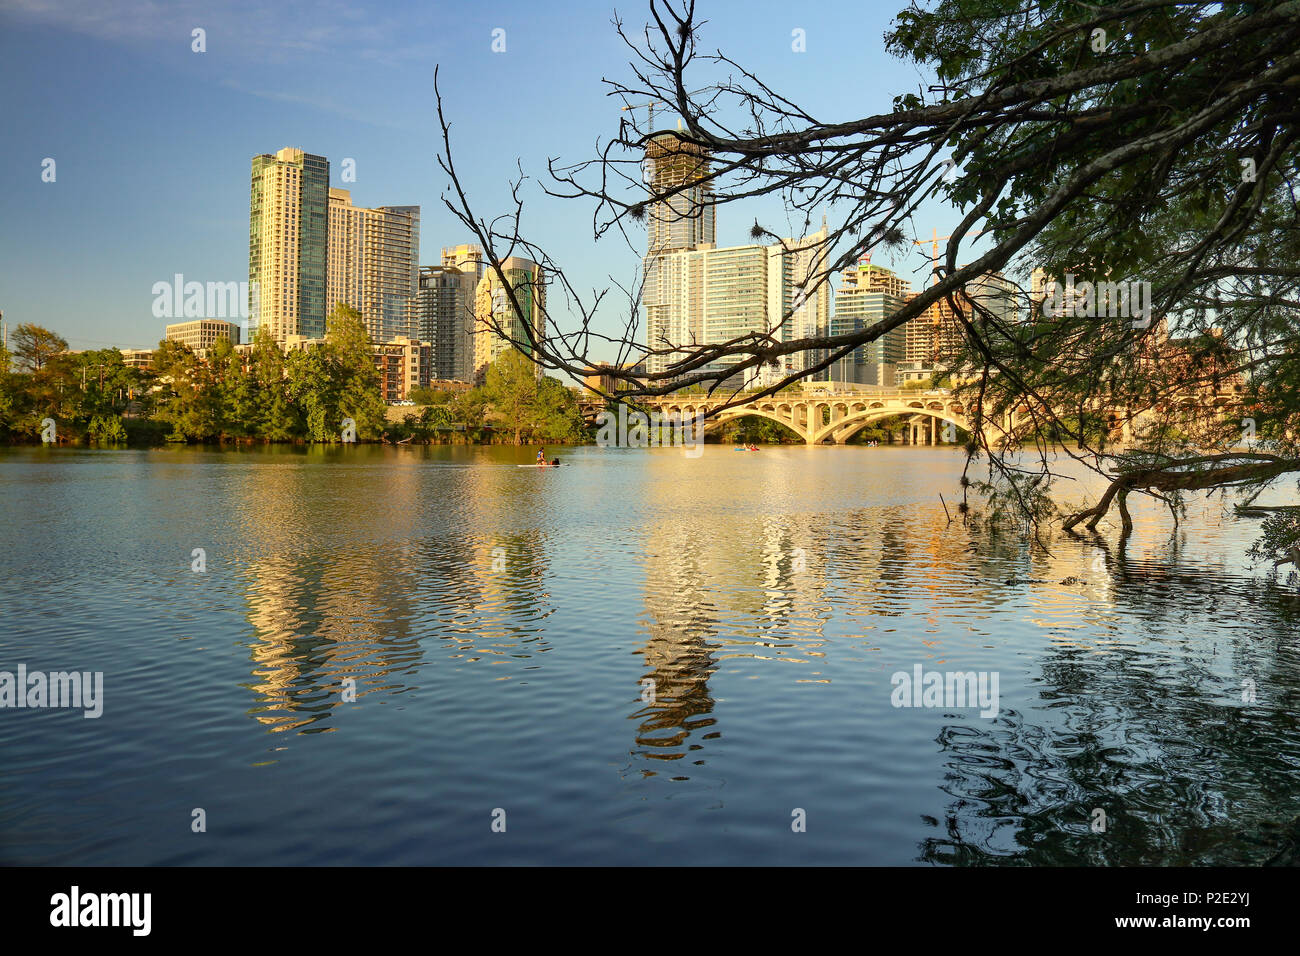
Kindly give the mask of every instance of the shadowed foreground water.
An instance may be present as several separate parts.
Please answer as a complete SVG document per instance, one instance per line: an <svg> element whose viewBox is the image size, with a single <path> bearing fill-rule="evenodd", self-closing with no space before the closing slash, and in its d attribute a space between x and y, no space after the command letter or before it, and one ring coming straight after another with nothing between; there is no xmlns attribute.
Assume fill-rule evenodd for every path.
<svg viewBox="0 0 1300 956"><path fill-rule="evenodd" d="M1293 852L1300 806L1300 603L1291 589L1253 576L1242 555L1258 524L1224 515L1222 502L1197 500L1176 535L1167 514L1139 504L1128 552L1058 537L1047 555L1016 537L948 524L962 459L952 448L769 448L752 455L712 446L694 460L672 450L563 449L560 470L518 469L532 449L354 447L239 451L0 449L0 669L104 671L104 716L54 709L0 709L0 862L69 864L784 863L1258 864ZM890 676L923 669L998 673L1001 710L893 707ZM206 811L206 833L191 832L193 809ZM205 549L207 572L191 571L193 549ZM506 833L491 832L494 809L505 810ZM1089 827L1097 808L1107 814L1104 834ZM796 807L806 814L806 832L791 831Z"/></svg>

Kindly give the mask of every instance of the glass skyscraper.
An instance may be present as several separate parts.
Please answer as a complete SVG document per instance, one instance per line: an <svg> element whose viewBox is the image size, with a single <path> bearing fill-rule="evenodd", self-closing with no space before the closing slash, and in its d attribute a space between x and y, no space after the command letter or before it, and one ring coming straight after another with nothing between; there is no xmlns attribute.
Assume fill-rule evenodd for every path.
<svg viewBox="0 0 1300 956"><path fill-rule="evenodd" d="M251 169L249 261L250 297L250 342L260 327L267 326L276 342L283 344L288 336L324 337L325 332L328 223L327 218L329 167L327 158L305 153L300 149L284 148L275 153L254 156Z"/></svg>
<svg viewBox="0 0 1300 956"><path fill-rule="evenodd" d="M533 339L540 341L545 332L545 274L541 266L525 258L512 256L500 262L501 270L519 305L518 311L512 307L509 297L494 268L486 268L476 290L476 322L474 332L474 373L476 380L484 375L489 364L508 348L515 347L525 354L532 355L527 333L531 328ZM536 366L537 374L541 375L541 366Z"/></svg>
<svg viewBox="0 0 1300 956"><path fill-rule="evenodd" d="M474 336L476 291L484 269L482 252L476 245L443 249L442 265L422 267L420 271L417 313L419 338L431 345L431 378L472 382L474 374Z"/></svg>

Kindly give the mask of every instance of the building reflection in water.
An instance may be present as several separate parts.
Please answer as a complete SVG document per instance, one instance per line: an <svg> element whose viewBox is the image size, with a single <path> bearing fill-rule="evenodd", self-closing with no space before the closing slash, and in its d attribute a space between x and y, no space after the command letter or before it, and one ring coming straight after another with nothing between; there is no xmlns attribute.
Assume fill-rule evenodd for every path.
<svg viewBox="0 0 1300 956"><path fill-rule="evenodd" d="M438 511L429 510L429 467L403 450L379 461L333 462L331 469L261 469L257 487L240 496L237 517L254 549L242 562L253 668L249 689L259 698L249 713L271 731L325 732L334 709L349 706L345 688L359 701L369 694L394 695L417 689L420 668L435 651L458 664L526 659L549 649L542 626L553 610L546 588L548 562L544 536L536 530L504 531L512 523L509 488L498 487L511 476L486 468L448 468L437 476ZM349 452L335 449L317 453L341 457Z"/></svg>
<svg viewBox="0 0 1300 956"><path fill-rule="evenodd" d="M386 508L368 508L362 503L373 502L372 480L366 469L348 472L345 460L330 470L292 467L259 470L257 487L237 497L237 517L254 549L243 564L248 622L252 630L250 652L254 665L249 688L259 699L249 713L271 731L323 732L334 728L323 725L335 707L346 706L345 687L358 699L378 691L396 693L414 687L402 678L416 674L422 655L419 636L412 627L420 573L416 546L397 535L404 516L410 512L418 490L418 476L412 469L387 466L384 483ZM330 449L314 453L339 458L348 452ZM332 484L328 489L316 486L327 474Z"/></svg>
<svg viewBox="0 0 1300 956"><path fill-rule="evenodd" d="M674 516L656 521L646 533L644 558L645 598L642 688L652 681L653 703L642 698L630 718L638 722L633 758L640 761L681 761L689 757L691 767L705 764L705 742L722 737L708 683L722 662L735 657L809 666L808 673L796 679L825 680L815 665L824 645L822 630L830 612L822 597L825 560L819 534L811 519L762 517L760 523L727 514L728 489L722 484L696 491L685 516L672 473L662 476L648 490L652 512ZM652 764L636 767L646 777L660 772ZM673 769L674 779L687 779L687 766ZM784 470L773 472L772 481L789 480ZM700 495L717 495L717 501L701 500ZM661 466L681 465L670 457Z"/></svg>
<svg viewBox="0 0 1300 956"><path fill-rule="evenodd" d="M717 634L717 610L710 603L707 567L700 529L679 525L658 527L649 537L646 559L646 614L642 621L650 634L642 651L647 667L641 678L643 688L649 680L654 701L642 704L630 717L639 722L632 756L643 760L678 761L704 745L687 739L697 734L699 741L718 738L720 732L707 730L716 724L708 682L717 667L713 655ZM646 776L657 772L647 767L641 770Z"/></svg>

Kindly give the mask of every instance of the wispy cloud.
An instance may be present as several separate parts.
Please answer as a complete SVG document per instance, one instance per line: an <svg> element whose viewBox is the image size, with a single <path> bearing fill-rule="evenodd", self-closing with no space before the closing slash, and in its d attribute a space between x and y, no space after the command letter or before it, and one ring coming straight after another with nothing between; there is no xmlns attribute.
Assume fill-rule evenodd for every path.
<svg viewBox="0 0 1300 956"><path fill-rule="evenodd" d="M433 57L436 44L411 39L438 35L428 9L384 6L368 8L337 0L310 3L303 0L271 3L236 0L218 8L206 0L0 0L0 13L27 22L86 35L109 42L146 45L165 44L188 53L192 29L200 27L206 30L208 49L236 59L286 61L332 54L390 66Z"/></svg>
<svg viewBox="0 0 1300 956"><path fill-rule="evenodd" d="M351 121L409 132L418 132L418 128L413 124L390 121L378 115L374 111L351 106L325 97L303 95L285 91L266 90L250 88L230 80L224 80L222 85L235 91L263 99L304 106L333 114Z"/></svg>

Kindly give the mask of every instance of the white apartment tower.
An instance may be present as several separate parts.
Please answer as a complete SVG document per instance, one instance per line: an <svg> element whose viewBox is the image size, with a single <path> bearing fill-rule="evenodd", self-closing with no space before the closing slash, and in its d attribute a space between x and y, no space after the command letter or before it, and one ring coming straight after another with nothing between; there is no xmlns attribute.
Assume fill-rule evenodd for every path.
<svg viewBox="0 0 1300 956"><path fill-rule="evenodd" d="M329 313L339 304L349 305L360 312L371 340L377 343L390 342L397 338L413 338L418 334L419 320L417 297L419 285L419 230L420 208L416 206L357 207L352 204L350 191L331 188L329 192L329 221L326 292L326 300Z"/></svg>
<svg viewBox="0 0 1300 956"><path fill-rule="evenodd" d="M788 239L769 245L759 244L719 248L710 245L656 256L656 284L653 301L647 296L647 311L656 317L650 345L685 347L722 343L754 331L769 333L782 342L826 333L829 327L830 285L824 273L827 246L825 229L800 240ZM746 384L768 385L817 361L815 353L797 353L784 357L780 365L751 371ZM649 371L662 370L684 352L679 351L647 358Z"/></svg>

